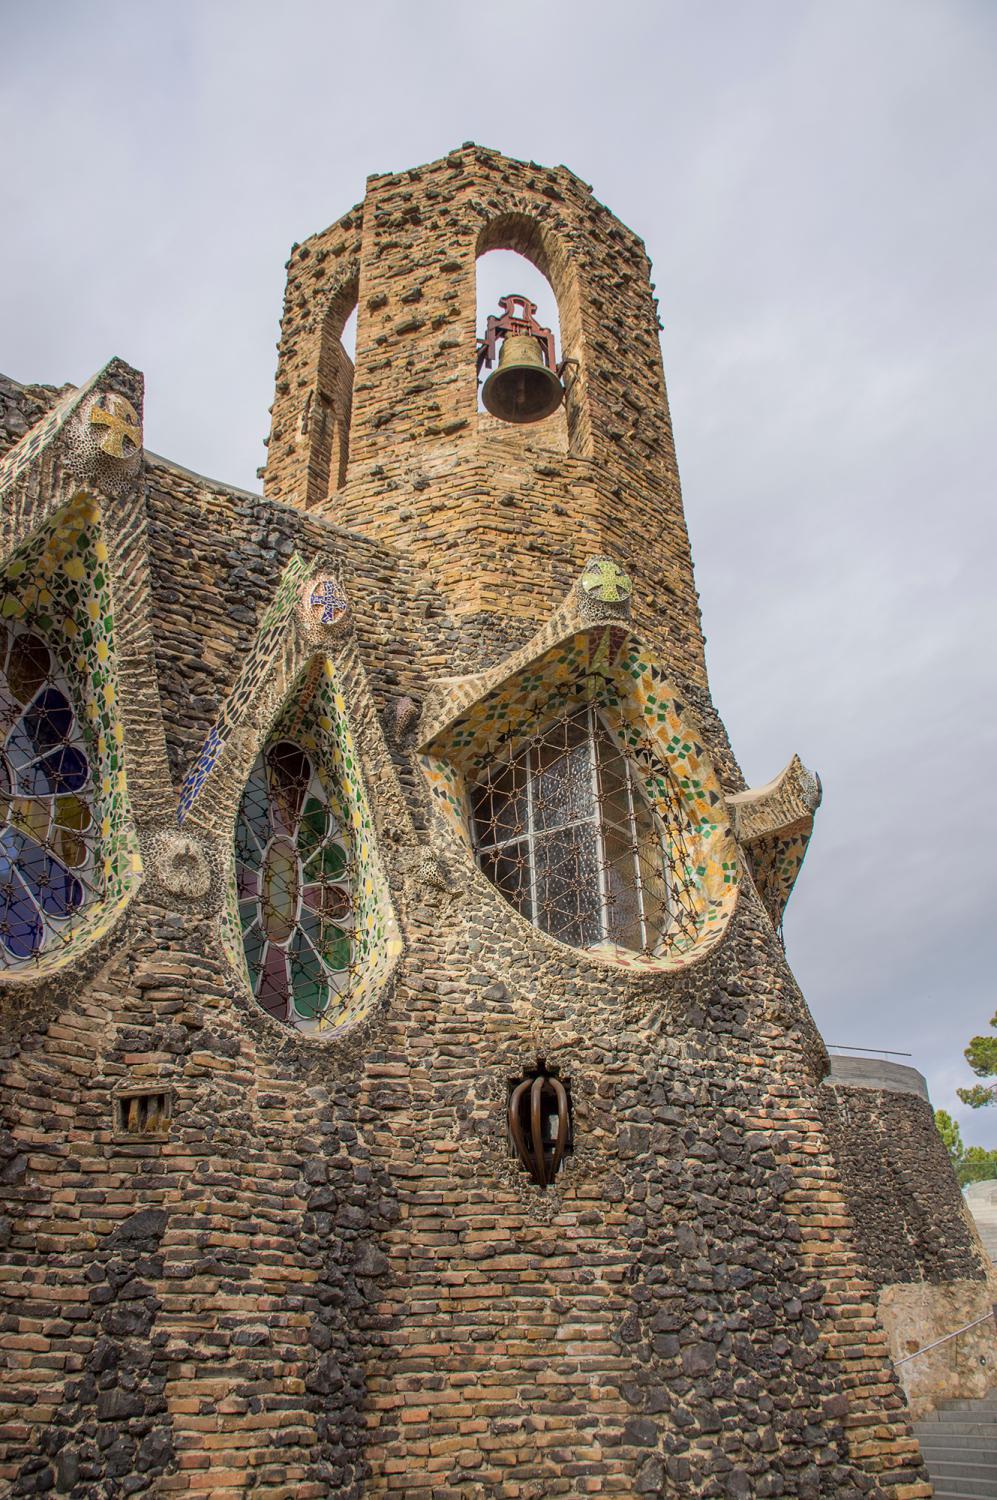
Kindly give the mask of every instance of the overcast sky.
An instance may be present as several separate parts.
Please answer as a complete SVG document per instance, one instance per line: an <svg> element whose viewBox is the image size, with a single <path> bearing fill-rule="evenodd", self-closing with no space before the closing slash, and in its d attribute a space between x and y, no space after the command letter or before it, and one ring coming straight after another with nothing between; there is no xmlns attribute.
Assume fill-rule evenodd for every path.
<svg viewBox="0 0 997 1500"><path fill-rule="evenodd" d="M466 140L575 170L645 240L656 269L666 367L715 696L750 784L768 781L796 751L822 775L826 798L785 926L790 959L828 1042L911 1051L938 1104L955 1109L964 1045L995 1010L995 742L994 467L997 7L992 0L711 0L542 3L183 0L157 5L112 0L0 1L3 232L0 236L0 369L22 381L80 383L116 353L146 372L148 446L194 469L246 488L259 487L287 250L362 198L366 175L431 161ZM997 1146L997 1110L959 1113L969 1142Z"/></svg>

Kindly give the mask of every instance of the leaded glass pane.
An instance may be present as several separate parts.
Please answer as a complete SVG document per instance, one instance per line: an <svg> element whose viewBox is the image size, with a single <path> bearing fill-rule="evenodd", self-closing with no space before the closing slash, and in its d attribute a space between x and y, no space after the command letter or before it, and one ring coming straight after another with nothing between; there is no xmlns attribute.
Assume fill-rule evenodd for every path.
<svg viewBox="0 0 997 1500"><path fill-rule="evenodd" d="M274 1017L306 1031L314 1028L347 985L354 960L354 895L352 854L348 837L330 805L327 789L311 755L293 741L282 739L268 746L254 764L245 788L236 826L236 879L239 917L250 984L259 1003Z"/></svg>
<svg viewBox="0 0 997 1500"><path fill-rule="evenodd" d="M10 620L0 628L0 930L0 969L24 965L67 938L69 921L101 892L102 884L96 858L96 828L91 805L93 790L90 754L64 674L54 654L38 630Z"/></svg>
<svg viewBox="0 0 997 1500"><path fill-rule="evenodd" d="M640 773L598 710L590 705L543 725L503 759L490 766L469 792L476 853L481 869L520 913L558 940L583 949L604 945L652 954L660 952L683 913L671 894L672 875L665 857L665 833L651 807Z"/></svg>
<svg viewBox="0 0 997 1500"><path fill-rule="evenodd" d="M602 905L599 886L599 862L596 830L592 824L580 824L537 836L534 845L534 857L536 893L536 924L552 936L572 946L587 947L598 943L602 937Z"/></svg>

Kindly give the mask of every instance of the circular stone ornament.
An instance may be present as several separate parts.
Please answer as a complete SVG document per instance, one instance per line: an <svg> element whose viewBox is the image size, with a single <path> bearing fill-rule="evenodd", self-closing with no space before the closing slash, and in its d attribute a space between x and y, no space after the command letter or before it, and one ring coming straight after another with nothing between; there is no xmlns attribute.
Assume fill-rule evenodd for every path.
<svg viewBox="0 0 997 1500"><path fill-rule="evenodd" d="M581 587L589 598L608 604L621 603L632 597L633 587L631 579L615 560L608 557L595 557L587 563L581 577Z"/></svg>
<svg viewBox="0 0 997 1500"><path fill-rule="evenodd" d="M142 447L142 430L138 414L129 400L118 392L102 392L97 395L89 407L88 422L91 429L99 429L96 436L97 446L102 453L113 458L126 459Z"/></svg>
<svg viewBox="0 0 997 1500"><path fill-rule="evenodd" d="M212 880L212 867L202 843L192 835L176 830L165 830L155 835L150 848L151 861L154 875L163 889L172 895L189 900L197 900L207 896Z"/></svg>
<svg viewBox="0 0 997 1500"><path fill-rule="evenodd" d="M305 586L302 596L302 611L308 627L328 630L340 628L347 622L349 615L349 603L342 585L332 576L323 576L313 580Z"/></svg>
<svg viewBox="0 0 997 1500"><path fill-rule="evenodd" d="M67 430L69 441L67 456L70 469L82 480L118 493L132 481L140 469L143 453L143 434L141 417L132 402L120 392L105 389L96 391L87 398Z"/></svg>

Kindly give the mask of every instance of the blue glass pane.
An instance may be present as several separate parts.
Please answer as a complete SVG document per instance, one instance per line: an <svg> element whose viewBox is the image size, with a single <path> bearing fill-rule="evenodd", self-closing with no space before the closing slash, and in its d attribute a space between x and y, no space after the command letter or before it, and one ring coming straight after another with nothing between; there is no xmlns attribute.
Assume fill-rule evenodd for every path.
<svg viewBox="0 0 997 1500"><path fill-rule="evenodd" d="M25 712L23 719L26 734L35 747L35 754L40 755L62 744L71 734L74 716L71 706L61 691L50 686L43 690Z"/></svg>
<svg viewBox="0 0 997 1500"><path fill-rule="evenodd" d="M66 918L82 906L84 893L81 882L61 864L31 839L24 838L18 864L18 872L25 885L46 916L57 918Z"/></svg>
<svg viewBox="0 0 997 1500"><path fill-rule="evenodd" d="M81 790L87 782L89 767L85 755L73 745L64 745L30 765L16 768L16 790L19 794L34 796L57 795Z"/></svg>
<svg viewBox="0 0 997 1500"><path fill-rule="evenodd" d="M11 871L4 880L0 880L0 943L15 959L26 959L36 953L41 946L43 935L42 919L16 874Z"/></svg>
<svg viewBox="0 0 997 1500"><path fill-rule="evenodd" d="M9 826L5 826L0 833L0 883L6 883L15 867L24 841L23 836L19 834Z"/></svg>
<svg viewBox="0 0 997 1500"><path fill-rule="evenodd" d="M257 758L249 777L240 809L239 824L243 826L247 847L251 848L254 840L260 853L247 862L259 865L262 851L271 837L270 799L265 766L262 756Z"/></svg>

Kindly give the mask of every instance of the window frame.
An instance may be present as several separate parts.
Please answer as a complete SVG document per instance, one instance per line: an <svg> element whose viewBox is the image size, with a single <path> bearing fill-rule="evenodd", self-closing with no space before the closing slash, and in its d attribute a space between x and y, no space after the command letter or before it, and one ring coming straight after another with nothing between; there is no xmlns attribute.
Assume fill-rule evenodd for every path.
<svg viewBox="0 0 997 1500"><path fill-rule="evenodd" d="M482 769L480 779L468 787L470 839L478 868L491 880L483 860L519 846L525 848L529 878L524 884L527 900L521 907L494 879L492 883L534 927L561 942L570 941L560 934L566 927L586 921L583 911L563 924L560 932L541 925L544 909L537 890L543 870L537 853L544 839L584 828L593 830L595 843L599 937L593 944L568 944L589 952L606 945L647 956L657 957L669 947L667 936L677 918L666 836L625 745L598 706L590 700L557 718L546 721ZM540 824L537 817L535 780L544 772L537 760L544 735L583 722L585 731L576 743L587 747L591 784L587 813ZM609 871L618 864L607 855L607 829L626 841L641 942L640 949L629 948L614 936L613 899L609 887ZM477 791L494 798L491 788L502 773L515 775L514 765L523 777L524 785L504 795L507 804L525 792L526 823L507 836L482 837L473 795ZM664 893L660 908L667 921L654 941L640 850L647 833L640 828L639 808L653 833ZM608 741L622 765L626 795L625 828L606 814L607 795L603 787L603 758L599 748Z"/></svg>

